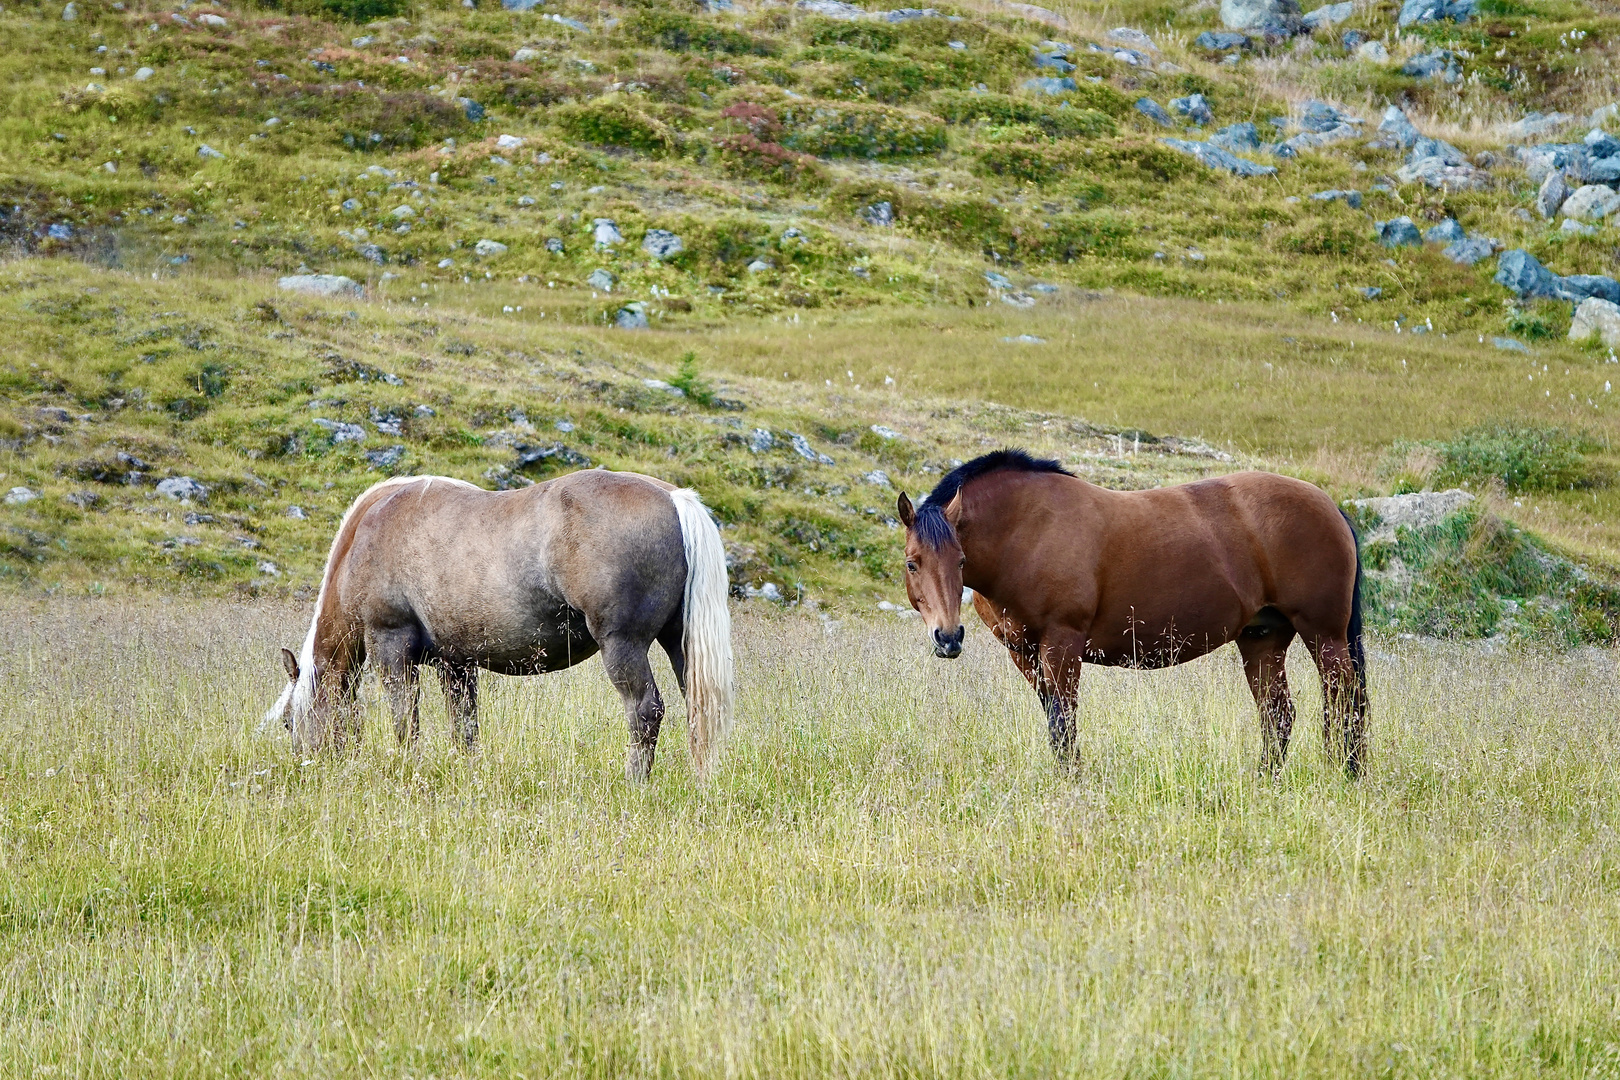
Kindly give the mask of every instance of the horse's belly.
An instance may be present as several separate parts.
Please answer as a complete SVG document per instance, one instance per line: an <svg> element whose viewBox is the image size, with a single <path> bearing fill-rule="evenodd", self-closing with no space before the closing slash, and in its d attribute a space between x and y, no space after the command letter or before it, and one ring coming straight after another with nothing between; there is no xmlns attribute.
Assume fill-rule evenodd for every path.
<svg viewBox="0 0 1620 1080"><path fill-rule="evenodd" d="M1168 667L1200 657L1234 639L1243 622L1235 613L1229 618L1134 619L1130 617L1094 621L1087 639L1086 661L1095 664L1149 668Z"/></svg>
<svg viewBox="0 0 1620 1080"><path fill-rule="evenodd" d="M589 632L583 614L565 607L549 616L485 613L479 618L430 622L427 626L432 658L443 662L475 665L500 674L531 675L564 669L593 656L600 648Z"/></svg>

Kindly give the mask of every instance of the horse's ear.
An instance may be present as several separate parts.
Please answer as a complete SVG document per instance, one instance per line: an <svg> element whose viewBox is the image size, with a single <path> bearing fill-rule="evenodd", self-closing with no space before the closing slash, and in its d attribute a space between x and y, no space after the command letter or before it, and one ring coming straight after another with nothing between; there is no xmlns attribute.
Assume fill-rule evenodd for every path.
<svg viewBox="0 0 1620 1080"><path fill-rule="evenodd" d="M962 500L961 493L959 490L943 510L943 515L954 530L959 526L962 510Z"/></svg>
<svg viewBox="0 0 1620 1080"><path fill-rule="evenodd" d="M289 650L283 647L280 651L283 664L290 680L297 682L300 672L297 657Z"/></svg>
<svg viewBox="0 0 1620 1080"><path fill-rule="evenodd" d="M914 507L907 494L903 491L898 496L897 504L898 518L907 529L913 527L916 519Z"/></svg>

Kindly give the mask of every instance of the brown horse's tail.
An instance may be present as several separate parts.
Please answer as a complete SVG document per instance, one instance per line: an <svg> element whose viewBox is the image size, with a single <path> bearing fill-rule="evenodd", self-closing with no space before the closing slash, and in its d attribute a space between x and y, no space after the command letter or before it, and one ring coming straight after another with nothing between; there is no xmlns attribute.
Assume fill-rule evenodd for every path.
<svg viewBox="0 0 1620 1080"><path fill-rule="evenodd" d="M1351 611L1347 631L1347 637L1351 659L1357 682L1358 701L1361 708L1365 708L1366 694L1366 663L1364 639L1362 598L1364 575L1358 536L1349 515L1341 509L1340 512L1350 533L1356 553L1356 562Z"/></svg>

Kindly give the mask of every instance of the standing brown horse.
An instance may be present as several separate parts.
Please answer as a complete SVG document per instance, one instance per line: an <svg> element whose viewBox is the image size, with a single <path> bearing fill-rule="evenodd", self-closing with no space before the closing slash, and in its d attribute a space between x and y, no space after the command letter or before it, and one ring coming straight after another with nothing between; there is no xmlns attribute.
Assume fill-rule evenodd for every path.
<svg viewBox="0 0 1620 1080"><path fill-rule="evenodd" d="M650 774L664 708L646 656L654 640L665 650L687 700L690 750L699 775L708 770L731 723L732 660L724 551L719 533L696 493L640 474L585 470L514 491L493 492L447 477L401 477L378 483L356 498L338 527L301 655L281 650L290 683L264 722L284 721L300 753L343 744L354 722L353 697L365 661L380 669L401 743L418 737L418 665L437 666L456 739L470 751L477 740L477 670L524 676L563 669L602 652L607 674L624 701L630 732L625 775L639 782Z"/></svg>
<svg viewBox="0 0 1620 1080"><path fill-rule="evenodd" d="M902 492L897 509L906 529L906 586L911 603L923 616L938 657L958 657L965 633L959 617L964 585L973 590L975 608L1035 689L1048 716L1050 742L1060 761L1072 761L1075 738L1074 710L1082 662L1156 669L1191 660L1236 639L1262 723L1262 772L1277 773L1284 763L1295 714L1285 678L1285 654L1296 635L1302 637L1324 682L1324 741L1351 777L1357 776L1365 758L1366 685L1360 602L1361 572L1357 541L1348 520L1325 493L1302 480L1251 471L1162 489L1122 492L1100 488L1022 450L1002 450L977 458L949 472L918 508Z"/></svg>

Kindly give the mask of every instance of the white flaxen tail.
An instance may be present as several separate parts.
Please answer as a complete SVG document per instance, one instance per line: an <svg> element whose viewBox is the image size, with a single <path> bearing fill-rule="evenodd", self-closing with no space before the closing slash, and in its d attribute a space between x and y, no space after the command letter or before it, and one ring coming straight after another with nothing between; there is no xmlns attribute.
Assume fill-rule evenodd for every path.
<svg viewBox="0 0 1620 1080"><path fill-rule="evenodd" d="M733 664L728 603L728 579L724 549L719 532L696 491L679 488L671 493L679 519L687 568L684 604L685 693L688 711L689 740L694 767L700 776L709 773L731 728L733 711Z"/></svg>

